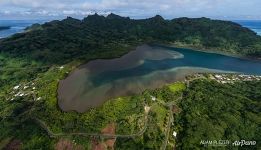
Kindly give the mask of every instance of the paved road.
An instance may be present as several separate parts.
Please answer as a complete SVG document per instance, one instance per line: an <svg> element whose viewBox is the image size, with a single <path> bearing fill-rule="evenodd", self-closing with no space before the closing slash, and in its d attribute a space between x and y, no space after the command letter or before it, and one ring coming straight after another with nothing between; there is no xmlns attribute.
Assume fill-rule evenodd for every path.
<svg viewBox="0 0 261 150"><path fill-rule="evenodd" d="M144 108L145 108L144 115L144 125L143 129L138 132L134 134L125 135L121 134L110 134L92 133L77 132L67 133L55 133L52 131L50 129L47 124L43 121L37 118L31 118L34 120L44 129L51 138L60 137L75 136L73 135L84 136L94 137L107 138L133 138L138 136L142 136L146 130L148 126L148 120L150 109L151 108L145 105ZM169 116L167 125L165 133L166 137L163 144L161 149L164 150L166 149L168 142L170 131L171 124L174 120L172 109L173 105L177 102L173 102L165 103L164 101L160 101L160 99L158 102L163 105L167 107L169 107ZM178 100L182 99L182 95L177 99Z"/></svg>
<svg viewBox="0 0 261 150"><path fill-rule="evenodd" d="M172 108L174 104L175 105L176 102L173 102L165 103L162 101L159 102L165 106L169 107L169 115L168 122L165 134L166 137L161 148L163 150L165 150L167 146L169 137L171 124L174 120ZM186 81L186 87L189 88L190 86L190 82L191 82L198 79L202 79L205 77L197 77ZM177 100L177 101L182 99L183 97L183 95L181 95Z"/></svg>
<svg viewBox="0 0 261 150"><path fill-rule="evenodd" d="M52 131L50 129L45 122L37 118L31 118L34 120L46 131L49 136L53 138L57 137L74 136L72 135L87 136L97 137L108 138L131 138L143 135L143 134L146 130L148 125L148 120L150 109L146 110L148 111L145 110L144 121L144 125L143 129L138 132L138 133L126 135L118 134L110 134L92 133L77 132L71 133L55 133ZM146 107L148 107L147 105Z"/></svg>
<svg viewBox="0 0 261 150"><path fill-rule="evenodd" d="M165 133L166 138L165 139L161 148L163 150L165 150L167 146L169 137L171 124L172 124L174 120L172 108L174 104L175 106L175 102L170 102L168 103L164 103L166 104L164 105L169 107L169 115L168 122ZM177 99L178 100L182 99L182 95Z"/></svg>

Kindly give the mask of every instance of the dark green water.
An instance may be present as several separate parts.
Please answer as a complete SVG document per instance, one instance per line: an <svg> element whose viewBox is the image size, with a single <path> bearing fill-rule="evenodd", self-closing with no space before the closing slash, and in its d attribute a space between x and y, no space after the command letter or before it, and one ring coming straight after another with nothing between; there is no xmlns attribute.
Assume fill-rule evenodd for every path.
<svg viewBox="0 0 261 150"><path fill-rule="evenodd" d="M199 72L237 72L247 74L261 75L261 61L248 60L211 53L207 53L188 49L175 48L160 46L152 46L144 45L139 47L134 51L127 54L120 58L109 60L96 60L80 67L73 72L64 80L60 82L58 91L59 105L64 111L75 110L80 112L84 112L90 108L99 106L107 100L111 98L133 94L142 92L145 89L152 89L173 81L182 80L187 75Z"/></svg>

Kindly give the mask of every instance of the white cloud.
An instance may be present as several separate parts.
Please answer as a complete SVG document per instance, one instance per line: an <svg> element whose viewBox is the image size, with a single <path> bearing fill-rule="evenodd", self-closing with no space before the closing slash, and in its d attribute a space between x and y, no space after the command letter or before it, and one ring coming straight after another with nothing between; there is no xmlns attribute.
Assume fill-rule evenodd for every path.
<svg viewBox="0 0 261 150"><path fill-rule="evenodd" d="M67 15L71 15L76 14L76 11L74 10L66 10L62 11L63 13L63 14Z"/></svg>
<svg viewBox="0 0 261 150"><path fill-rule="evenodd" d="M6 10L1 13L5 14L11 14L11 12L7 10Z"/></svg>
<svg viewBox="0 0 261 150"><path fill-rule="evenodd" d="M261 6L261 0L250 0L246 1L240 0L0 0L0 6L1 14L4 14L3 11L10 11L9 15L10 14L21 13L22 14L47 16L64 15L81 15L79 16L87 15L94 11L101 12L112 12L120 14L120 15L138 17L146 17L158 14L169 17L187 16L189 17L210 16L257 16L261 14L261 9L258 7Z"/></svg>

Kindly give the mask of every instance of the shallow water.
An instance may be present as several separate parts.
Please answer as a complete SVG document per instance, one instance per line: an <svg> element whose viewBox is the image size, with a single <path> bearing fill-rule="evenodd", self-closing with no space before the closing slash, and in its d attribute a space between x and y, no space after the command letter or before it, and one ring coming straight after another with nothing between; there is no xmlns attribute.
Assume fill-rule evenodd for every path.
<svg viewBox="0 0 261 150"><path fill-rule="evenodd" d="M184 79L183 78L187 75L200 72L239 72L249 74L261 74L261 62L248 60L211 53L207 53L188 49L174 48L159 46L155 46L141 45L135 50L119 58L108 60L95 60L81 66L75 70L65 79L60 82L58 90L58 102L61 109L65 111L75 110L79 112L84 112L91 108L99 106L109 99L116 97L129 95L142 92L145 89L153 89L164 85L164 84Z"/></svg>

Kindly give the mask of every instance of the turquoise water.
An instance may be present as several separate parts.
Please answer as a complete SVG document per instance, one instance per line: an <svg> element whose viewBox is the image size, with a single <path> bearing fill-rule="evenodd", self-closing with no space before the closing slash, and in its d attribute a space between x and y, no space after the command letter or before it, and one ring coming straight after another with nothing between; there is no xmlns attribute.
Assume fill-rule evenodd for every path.
<svg viewBox="0 0 261 150"><path fill-rule="evenodd" d="M59 105L64 111L73 110L83 112L93 107L99 106L107 100L111 98L139 93L146 89L151 89L156 88L168 83L183 79L187 75L199 72L235 72L247 74L261 75L261 61L257 61L237 58L218 54L201 52L188 49L165 47L167 46L160 46L154 45L152 46L144 45L139 47L134 51L120 58L109 60L94 60L80 67L69 75L66 79L60 82L58 91Z"/></svg>
<svg viewBox="0 0 261 150"><path fill-rule="evenodd" d="M176 59L154 60L145 60L144 64L134 68L118 71L114 71L104 72L98 75L96 75L90 78L94 84L100 85L111 81L130 76L140 76L145 75L152 72L160 70L165 70L178 67L185 67L183 66L192 67L196 67L212 69L219 70L237 72L241 72L247 74L261 75L261 61L254 61L225 56L220 54L208 53L186 49L177 48L163 47L167 49L175 51L183 54L185 58L181 59ZM155 46L153 47L163 48L162 46Z"/></svg>

